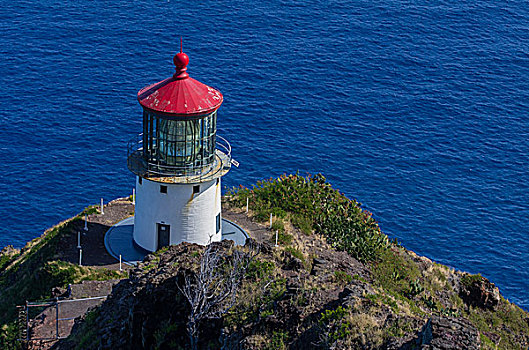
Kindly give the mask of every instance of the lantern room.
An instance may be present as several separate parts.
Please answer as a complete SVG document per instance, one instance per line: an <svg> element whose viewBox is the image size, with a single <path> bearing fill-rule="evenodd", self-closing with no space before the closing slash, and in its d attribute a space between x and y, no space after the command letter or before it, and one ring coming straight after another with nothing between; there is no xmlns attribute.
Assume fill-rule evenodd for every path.
<svg viewBox="0 0 529 350"><path fill-rule="evenodd" d="M146 250L153 251L167 245L180 243L184 241L203 245L215 241L220 241L222 233L220 200L221 196L220 178L228 172L231 166L231 148L228 142L217 134L217 112L223 101L223 96L219 91L190 77L187 71L189 57L181 51L174 56L175 73L171 77L141 89L138 93L138 100L143 110L143 132L128 144L128 167L136 176L136 202L133 239L135 243Z"/></svg>

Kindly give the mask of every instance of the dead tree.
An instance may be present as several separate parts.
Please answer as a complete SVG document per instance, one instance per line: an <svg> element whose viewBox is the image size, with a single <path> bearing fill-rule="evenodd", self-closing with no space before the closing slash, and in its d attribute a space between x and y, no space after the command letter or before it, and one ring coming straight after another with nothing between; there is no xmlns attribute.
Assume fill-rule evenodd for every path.
<svg viewBox="0 0 529 350"><path fill-rule="evenodd" d="M191 308L186 327L192 349L198 349L199 326L204 319L217 319L221 317L235 304L238 288L245 275L249 264L258 253L258 249L250 246L247 252L234 247L231 254L214 244L209 244L201 255L199 271L184 274L183 286L177 286L189 303Z"/></svg>

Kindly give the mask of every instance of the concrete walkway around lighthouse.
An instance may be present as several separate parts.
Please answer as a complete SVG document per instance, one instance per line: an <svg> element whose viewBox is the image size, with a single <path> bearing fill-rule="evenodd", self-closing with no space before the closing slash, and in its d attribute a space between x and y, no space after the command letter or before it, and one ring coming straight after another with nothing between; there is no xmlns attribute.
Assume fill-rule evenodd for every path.
<svg viewBox="0 0 529 350"><path fill-rule="evenodd" d="M107 232L104 239L105 246L109 254L119 260L120 255L123 262L130 265L130 264L135 265L142 260L150 252L136 245L133 241L134 217L129 217L112 226ZM222 221L222 240L233 240L238 245L244 245L248 237L248 233L238 225L230 221L223 218Z"/></svg>

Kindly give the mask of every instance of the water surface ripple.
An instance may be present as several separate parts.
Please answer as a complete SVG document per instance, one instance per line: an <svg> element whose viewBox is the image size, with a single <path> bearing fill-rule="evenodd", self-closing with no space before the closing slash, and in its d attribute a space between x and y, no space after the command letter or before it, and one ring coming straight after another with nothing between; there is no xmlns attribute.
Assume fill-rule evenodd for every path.
<svg viewBox="0 0 529 350"><path fill-rule="evenodd" d="M225 185L250 184L261 178L292 172L323 172L340 191L367 204L387 234L398 238L407 247L442 263L492 278L507 298L529 309L528 176L529 7L525 1L353 1L230 1L225 3L124 1L73 2L75 1L6 1L0 8L0 83L4 92L0 97L0 160L2 165L0 213L0 245L13 244L19 246L42 233L44 229L80 211L88 204L129 194L134 183L125 161L127 141L141 130L141 112L135 93L144 86L167 77L174 71L170 60L178 46L178 35L184 35L184 48L190 57L190 75L221 90L226 98L219 118L220 133L231 141L235 158L242 164L225 178Z"/></svg>

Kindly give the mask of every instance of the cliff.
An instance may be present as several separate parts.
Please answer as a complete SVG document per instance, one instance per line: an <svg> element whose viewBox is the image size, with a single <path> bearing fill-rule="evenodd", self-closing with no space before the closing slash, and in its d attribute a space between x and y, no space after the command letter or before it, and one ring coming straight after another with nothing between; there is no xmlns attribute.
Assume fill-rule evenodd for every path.
<svg viewBox="0 0 529 350"><path fill-rule="evenodd" d="M251 189L241 187L230 192L224 199L224 216L246 229L252 237L244 247L235 247L228 241L212 244L209 249L189 243L169 247L150 255L130 273L130 277L116 284L107 300L77 320L71 335L53 346L59 349L170 349L189 348L192 344L201 349L299 349L303 348L370 349L526 349L529 345L529 314L501 296L494 284L481 276L459 272L419 256L387 238L369 213L331 187L322 176L308 177L292 175L260 182ZM270 212L274 215L273 230L268 229ZM274 247L276 230L279 245ZM247 199L250 210L246 214Z"/></svg>

